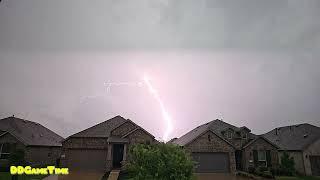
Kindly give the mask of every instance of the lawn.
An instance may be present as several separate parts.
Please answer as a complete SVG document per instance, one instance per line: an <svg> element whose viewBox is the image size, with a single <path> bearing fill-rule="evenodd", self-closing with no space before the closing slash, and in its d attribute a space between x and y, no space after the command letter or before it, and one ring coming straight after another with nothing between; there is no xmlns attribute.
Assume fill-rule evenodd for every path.
<svg viewBox="0 0 320 180"><path fill-rule="evenodd" d="M18 178L18 180L41 180L46 176L42 175L19 175ZM6 172L0 172L0 180L11 180L11 176L10 173Z"/></svg>
<svg viewBox="0 0 320 180"><path fill-rule="evenodd" d="M283 176L279 177L276 177L276 180L320 180L320 177L305 176L295 177L290 177Z"/></svg>

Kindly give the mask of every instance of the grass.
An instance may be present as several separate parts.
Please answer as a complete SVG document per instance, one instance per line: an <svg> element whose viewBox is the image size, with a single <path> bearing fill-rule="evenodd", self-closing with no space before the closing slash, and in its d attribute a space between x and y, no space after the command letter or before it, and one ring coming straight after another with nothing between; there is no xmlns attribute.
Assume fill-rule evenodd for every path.
<svg viewBox="0 0 320 180"><path fill-rule="evenodd" d="M41 180L45 177L47 176L45 175L18 175L18 180ZM11 176L9 172L0 172L0 179L3 180L11 180Z"/></svg>
<svg viewBox="0 0 320 180"><path fill-rule="evenodd" d="M275 178L277 179L275 180L320 180L320 177L308 176L302 176L294 177L284 176L280 176Z"/></svg>

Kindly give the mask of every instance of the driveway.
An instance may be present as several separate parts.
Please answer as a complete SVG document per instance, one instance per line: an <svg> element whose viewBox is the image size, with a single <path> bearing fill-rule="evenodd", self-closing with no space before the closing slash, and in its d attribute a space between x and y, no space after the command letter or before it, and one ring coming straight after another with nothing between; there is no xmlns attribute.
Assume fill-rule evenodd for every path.
<svg viewBox="0 0 320 180"><path fill-rule="evenodd" d="M72 171L74 172L70 172L69 175L62 175L56 176L58 175L52 175L45 178L42 180L99 180L103 177L104 173L105 172L89 171Z"/></svg>
<svg viewBox="0 0 320 180"><path fill-rule="evenodd" d="M241 177L233 175L229 173L197 173L195 174L197 178L195 179L200 180L210 180L214 179L225 180L247 180L250 178Z"/></svg>

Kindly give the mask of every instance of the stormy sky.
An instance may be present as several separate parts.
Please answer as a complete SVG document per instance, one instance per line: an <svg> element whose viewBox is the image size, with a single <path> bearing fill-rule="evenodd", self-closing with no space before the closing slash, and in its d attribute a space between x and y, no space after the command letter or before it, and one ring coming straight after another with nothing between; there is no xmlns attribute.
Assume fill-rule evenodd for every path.
<svg viewBox="0 0 320 180"><path fill-rule="evenodd" d="M270 0L266 1L246 0L231 1L227 0L174 0L136 0L67 0L3 0L0 4L0 118L13 115L41 123L61 135L65 137L117 115L131 119L160 139L167 128L159 104L149 91L145 84L137 85L146 73L151 77L151 82L157 91L171 117L174 130L169 137L178 137L201 124L219 118L238 126L246 126L256 133L264 133L278 126L302 123L309 123L320 126L320 6L320 1L282 0ZM108 92L105 83L123 83L111 87Z"/></svg>

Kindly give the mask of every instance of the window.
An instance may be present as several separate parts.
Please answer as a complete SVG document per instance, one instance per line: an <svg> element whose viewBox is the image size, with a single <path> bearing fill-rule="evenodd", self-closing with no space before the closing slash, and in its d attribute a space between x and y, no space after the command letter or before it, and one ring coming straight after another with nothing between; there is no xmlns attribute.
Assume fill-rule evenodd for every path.
<svg viewBox="0 0 320 180"><path fill-rule="evenodd" d="M243 132L242 134L242 138L245 139L247 139L247 133Z"/></svg>
<svg viewBox="0 0 320 180"><path fill-rule="evenodd" d="M8 159L10 155L10 144L6 143L2 144L0 144L0 159Z"/></svg>
<svg viewBox="0 0 320 180"><path fill-rule="evenodd" d="M228 139L232 139L233 135L234 134L230 131L227 132L227 137Z"/></svg>
<svg viewBox="0 0 320 180"><path fill-rule="evenodd" d="M266 151L258 151L258 165L260 166L267 167L266 155Z"/></svg>
<svg viewBox="0 0 320 180"><path fill-rule="evenodd" d="M209 143L211 141L211 137L209 133L208 135L208 139Z"/></svg>

